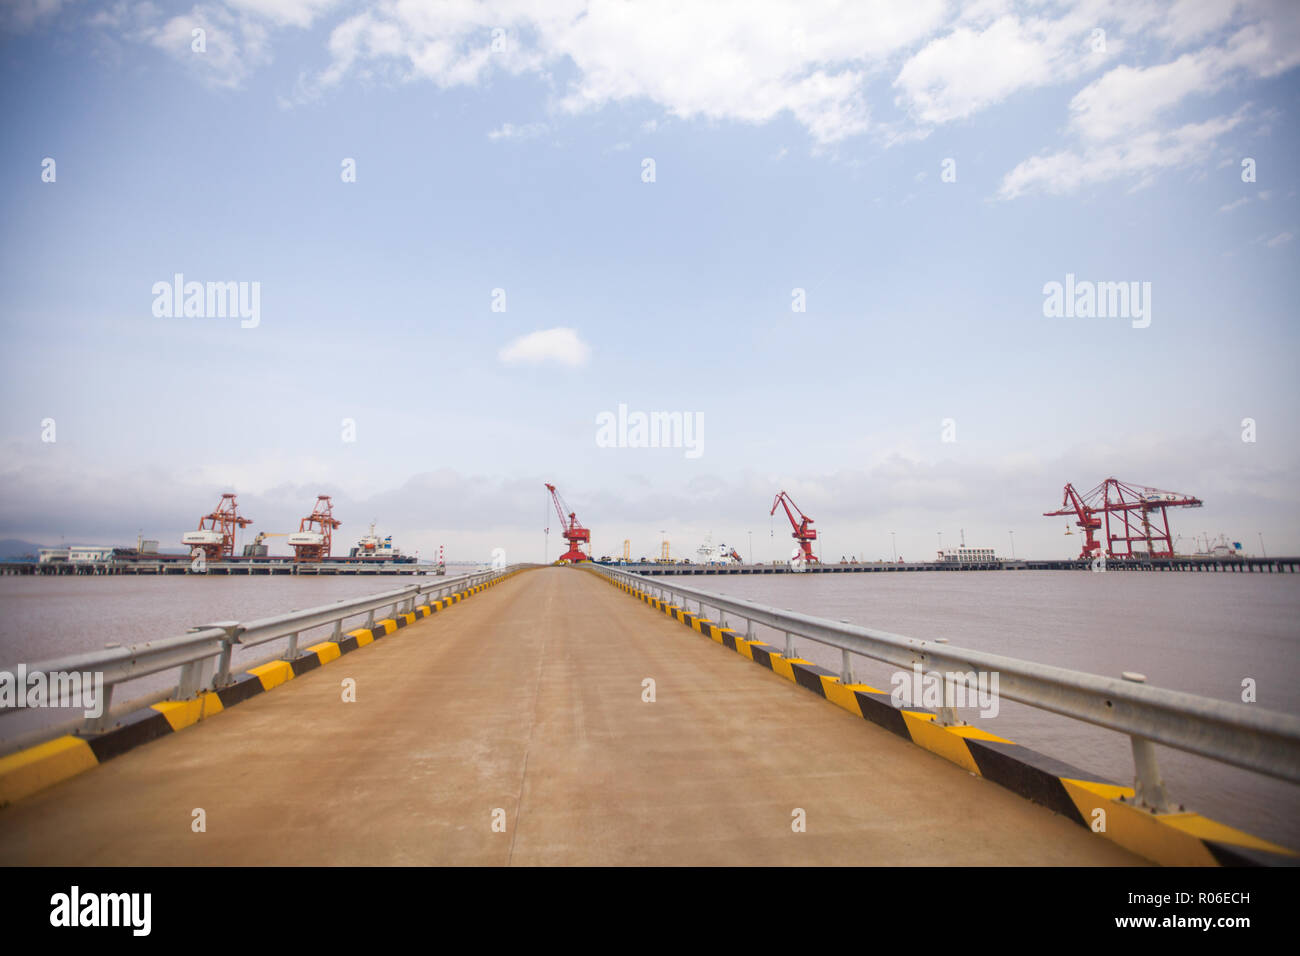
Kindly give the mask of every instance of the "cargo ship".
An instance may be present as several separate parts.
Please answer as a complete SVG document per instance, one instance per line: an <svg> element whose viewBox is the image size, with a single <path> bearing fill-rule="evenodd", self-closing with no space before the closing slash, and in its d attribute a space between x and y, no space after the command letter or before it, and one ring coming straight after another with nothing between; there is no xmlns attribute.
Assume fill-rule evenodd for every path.
<svg viewBox="0 0 1300 956"><path fill-rule="evenodd" d="M710 533L705 536L704 542L697 550L697 559L694 563L702 565L707 565L735 563L743 563L741 556L733 549L724 544L713 546Z"/></svg>
<svg viewBox="0 0 1300 956"><path fill-rule="evenodd" d="M414 564L419 559L414 555L403 555L399 548L393 547L391 534L381 538L375 533L375 525L372 521L368 533L361 538L356 546L350 549L348 561L358 560L402 564Z"/></svg>

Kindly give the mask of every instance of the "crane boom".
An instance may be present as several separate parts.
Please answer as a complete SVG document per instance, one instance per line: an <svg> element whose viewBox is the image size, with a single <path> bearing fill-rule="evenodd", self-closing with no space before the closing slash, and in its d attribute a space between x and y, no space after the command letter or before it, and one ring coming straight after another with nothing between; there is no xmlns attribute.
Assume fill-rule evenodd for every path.
<svg viewBox="0 0 1300 956"><path fill-rule="evenodd" d="M1076 516L1076 525L1086 534L1080 555L1080 559L1092 559L1096 556L1101 544L1095 539L1095 532L1101 528L1101 521L1096 517L1095 510L1087 506L1072 484L1067 483L1063 492L1062 507L1056 511L1043 514L1047 516Z"/></svg>
<svg viewBox="0 0 1300 956"><path fill-rule="evenodd" d="M590 531L577 520L576 513L568 510L553 484L547 483L544 485L549 491L557 514L561 523L561 534L569 544L569 550L558 559L562 562L575 563L590 560L590 557L579 548L579 543L586 543L590 546Z"/></svg>
<svg viewBox="0 0 1300 956"><path fill-rule="evenodd" d="M812 542L817 539L817 531L812 528L814 520L803 514L787 493L782 490L777 495L773 503L770 514L774 515L779 505L783 507L793 529L792 536L799 544L799 559L807 563L818 562L818 558L812 552Z"/></svg>

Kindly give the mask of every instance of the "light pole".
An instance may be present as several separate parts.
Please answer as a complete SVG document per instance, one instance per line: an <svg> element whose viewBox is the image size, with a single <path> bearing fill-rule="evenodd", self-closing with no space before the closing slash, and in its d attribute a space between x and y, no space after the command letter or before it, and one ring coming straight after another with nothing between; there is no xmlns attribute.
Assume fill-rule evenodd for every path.
<svg viewBox="0 0 1300 956"><path fill-rule="evenodd" d="M893 558L895 564L898 560L896 546L896 533L891 530L891 546L893 553Z"/></svg>
<svg viewBox="0 0 1300 956"><path fill-rule="evenodd" d="M1011 555L1013 560L1015 559L1014 540L1014 531L1009 531L1010 538L1011 542Z"/></svg>
<svg viewBox="0 0 1300 956"><path fill-rule="evenodd" d="M937 532L938 536L939 547L940 557L942 554L942 531Z"/></svg>
<svg viewBox="0 0 1300 956"><path fill-rule="evenodd" d="M752 531L748 531L749 545L749 562L752 566L753 563L752 552Z"/></svg>
<svg viewBox="0 0 1300 956"><path fill-rule="evenodd" d="M1261 547L1262 557L1267 558L1267 554L1265 548L1262 536L1262 532L1257 532L1260 542Z"/></svg>

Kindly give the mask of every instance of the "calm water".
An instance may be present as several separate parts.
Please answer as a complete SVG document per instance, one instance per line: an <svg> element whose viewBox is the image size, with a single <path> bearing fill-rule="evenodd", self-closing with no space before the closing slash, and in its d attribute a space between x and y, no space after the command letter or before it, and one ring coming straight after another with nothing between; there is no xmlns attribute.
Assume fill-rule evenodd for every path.
<svg viewBox="0 0 1300 956"><path fill-rule="evenodd" d="M100 576L0 576L0 668L11 670L17 662L33 662L101 648L108 643L128 644L179 635L196 625L229 620L246 621L391 590L417 583L432 583L441 579L430 577L381 576L372 578L268 576L267 577L184 576L156 577ZM62 710L36 710L0 716L0 752L4 752L4 742L52 720L73 717L76 713ZM115 693L114 704L175 684L177 670L130 682ZM233 662L266 658L287 645L286 640L237 651ZM328 638L331 627L302 632L300 646ZM469 569L449 570L448 580ZM358 617L348 622L358 627L365 619Z"/></svg>
<svg viewBox="0 0 1300 956"><path fill-rule="evenodd" d="M1300 715L1300 575L1086 573L1035 571L927 574L880 574L689 578L690 586L920 638L947 637L952 644L1112 676L1129 669L1146 674L1150 684L1238 702L1243 677L1257 680L1258 706ZM396 588L408 579L292 578L0 577L0 667L98 648L109 642L128 643L180 634L193 625L222 620L246 620ZM1294 847L1300 847L1296 787L1160 747L1161 766L1172 798L1212 817ZM985 720L972 709L961 716L1007 738L1124 783L1133 782L1128 738L1004 700L997 718ZM853 665L858 678L888 690L889 668L858 658ZM801 641L800 655L839 672L839 652ZM167 686L175 676L135 681L125 697ZM18 724L28 713L0 718L0 739L30 727ZM246 651L246 657L266 655L278 644ZM781 635L766 635L772 643L784 643Z"/></svg>
<svg viewBox="0 0 1300 956"><path fill-rule="evenodd" d="M687 586L919 638L946 638L954 645L1115 677L1125 670L1145 674L1149 684L1240 703L1243 677L1257 682L1257 706L1300 716L1300 575L1172 574L1025 571L918 574L731 576L675 578ZM1294 848L1300 847L1300 788L1160 746L1160 765L1172 801ZM1008 739L1130 785L1133 775L1130 744L1126 737L1004 699L996 717L984 720L975 709L961 711L961 718ZM853 664L856 678L889 691L892 668L857 657ZM839 673L841 652L804 641L796 645L801 656ZM768 631L759 638L783 647L784 635Z"/></svg>

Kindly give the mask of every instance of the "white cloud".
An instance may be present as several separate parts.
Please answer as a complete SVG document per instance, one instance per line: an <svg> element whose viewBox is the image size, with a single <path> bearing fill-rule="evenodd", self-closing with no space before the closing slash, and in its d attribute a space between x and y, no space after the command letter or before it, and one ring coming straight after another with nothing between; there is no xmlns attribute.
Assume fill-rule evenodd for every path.
<svg viewBox="0 0 1300 956"><path fill-rule="evenodd" d="M1072 70L1076 72L1085 64L1078 50L1072 51L1073 59L1068 61L1063 36L1058 32L1051 36L1044 22L1023 23L1014 16L1002 16L981 32L963 26L927 45L904 64L893 85L901 92L896 102L922 123L937 124L965 118L1005 98L1013 92L1063 79Z"/></svg>
<svg viewBox="0 0 1300 956"><path fill-rule="evenodd" d="M1137 178L1139 189L1159 170L1208 161L1218 136L1239 125L1245 108L1230 117L1223 116L1165 129L1160 125L1166 114L1192 106L1244 78L1267 78L1300 66L1300 6L1269 0L1249 0L1240 9L1252 21L1238 26L1221 42L1153 66L1117 66L1079 91L1071 100L1069 130L1082 142L1080 148L1027 158L1004 177L998 196L1008 199L1035 190L1061 194L1088 184L1123 177ZM1209 9L1206 4L1190 0L1176 4L1160 33L1181 43L1227 25L1234 5Z"/></svg>
<svg viewBox="0 0 1300 956"><path fill-rule="evenodd" d="M1156 26L1155 31L1157 35L1172 42L1176 46L1181 46L1191 40L1198 39L1227 25L1232 19L1240 5L1236 0L1177 0L1169 9L1167 15Z"/></svg>
<svg viewBox="0 0 1300 956"><path fill-rule="evenodd" d="M270 62L269 32L266 25L248 17L232 14L225 6L215 3L201 3L194 6L189 13L175 16L160 25L148 25L139 30L138 37L166 53L202 77L205 82L217 87L236 88L257 68ZM193 47L195 29L203 30L203 50L197 52Z"/></svg>
<svg viewBox="0 0 1300 956"><path fill-rule="evenodd" d="M1242 197L1234 201L1223 205L1219 209L1219 211L1224 213L1232 211L1250 202L1250 197Z"/></svg>
<svg viewBox="0 0 1300 956"><path fill-rule="evenodd" d="M537 364L543 362L552 362L575 367L585 365L590 355L590 349L579 337L574 329L561 327L534 332L513 340L499 351L499 359L506 364Z"/></svg>
<svg viewBox="0 0 1300 956"><path fill-rule="evenodd" d="M1058 194L1069 193L1083 187L1123 177L1144 177L1138 185L1145 185L1152 174L1162 170L1186 166L1204 159L1216 138L1239 124L1244 117L1239 113L1183 126L1170 132L1152 131L1114 143L1077 152L1067 150L1033 157L1022 162L1004 177L998 196L1003 199L1010 199L1036 191Z"/></svg>
<svg viewBox="0 0 1300 956"><path fill-rule="evenodd" d="M1109 70L1074 93L1067 128L1077 146L1028 159L1006 176L1000 195L1018 195L1036 183L1047 189L1127 175L1150 177L1155 170L1183 164L1184 145L1194 129L1216 121L1190 114L1210 96L1244 80L1277 76L1300 65L1300 4L1290 0L980 0L954 6L945 0L801 0L666 0L638 5L612 0L453 0L437 4L408 0L200 0L189 12L166 19L147 1L118 0L90 21L166 50L215 85L235 88L271 60L270 39L275 30L308 28L331 17L323 64L300 72L300 83L283 105L314 99L348 79L430 82L441 88L481 86L497 75L530 76L550 90L550 110L575 115L623 104L660 114L641 118L641 129L651 134L673 118L762 125L784 115L801 124L819 147L870 131L881 145L901 145L926 138L939 125L968 119L1024 91L1079 81L1084 75ZM10 0L10 22L50 19L68 0ZM528 138L555 126L551 123L502 124L488 134L492 140ZM884 115L867 93L892 72L894 115ZM209 31L208 54L191 54L188 33L198 25ZM1097 30L1105 30L1104 48L1093 49ZM143 18L150 27L123 26Z"/></svg>
<svg viewBox="0 0 1300 956"><path fill-rule="evenodd" d="M1266 241L1266 245L1271 248L1275 248L1291 241L1294 239L1294 234L1290 232L1284 232Z"/></svg>
<svg viewBox="0 0 1300 956"><path fill-rule="evenodd" d="M1198 54L1187 54L1172 62L1148 68L1117 67L1083 89L1071 101L1071 128L1086 140L1099 141L1106 140L1147 125L1157 116L1180 102L1189 94L1208 90L1219 72L1221 59L1214 51L1204 51Z"/></svg>
<svg viewBox="0 0 1300 956"><path fill-rule="evenodd" d="M845 5L828 0L763 5L737 0L704 4L686 0L637 5L598 0L525 0L503 7L468 1L440 9L389 0L336 26L329 43L333 63L317 77L323 88L339 82L349 73L387 65L405 78L426 78L440 86L477 85L493 70L542 73L567 60L577 72L555 104L564 112L579 113L622 102L648 100L675 117L762 123L788 111L822 144L864 131L870 119L862 86L868 73L931 32L944 14L944 0L916 0L906 5L880 0ZM504 53L491 51L491 29L505 29L510 40Z"/></svg>
<svg viewBox="0 0 1300 956"><path fill-rule="evenodd" d="M506 122L500 127L488 132L488 138L492 140L528 139L539 136L546 132L548 127L543 123L534 123L524 124L519 126Z"/></svg>
<svg viewBox="0 0 1300 956"><path fill-rule="evenodd" d="M965 119L1022 91L1069 82L1086 73L1105 67L1126 51L1126 37L1141 35L1173 14L1163 4L1149 0L1078 0L1069 4L1050 0L978 0L962 5L949 33L931 40L905 62L893 84L898 93L895 102L921 124L934 125ZM1104 30L1104 47L1094 50L1094 33Z"/></svg>
<svg viewBox="0 0 1300 956"><path fill-rule="evenodd" d="M225 0L228 6L236 10L251 14L257 15L278 25L288 25L306 28L320 15L339 5L340 0Z"/></svg>
<svg viewBox="0 0 1300 956"><path fill-rule="evenodd" d="M1079 92L1071 102L1071 127L1086 140L1105 140L1145 126L1189 97L1217 92L1239 75L1271 76L1300 64L1300 49L1283 47L1273 30L1288 32L1285 24L1250 24L1234 33L1224 44L1185 54L1170 62L1148 67L1119 66Z"/></svg>

